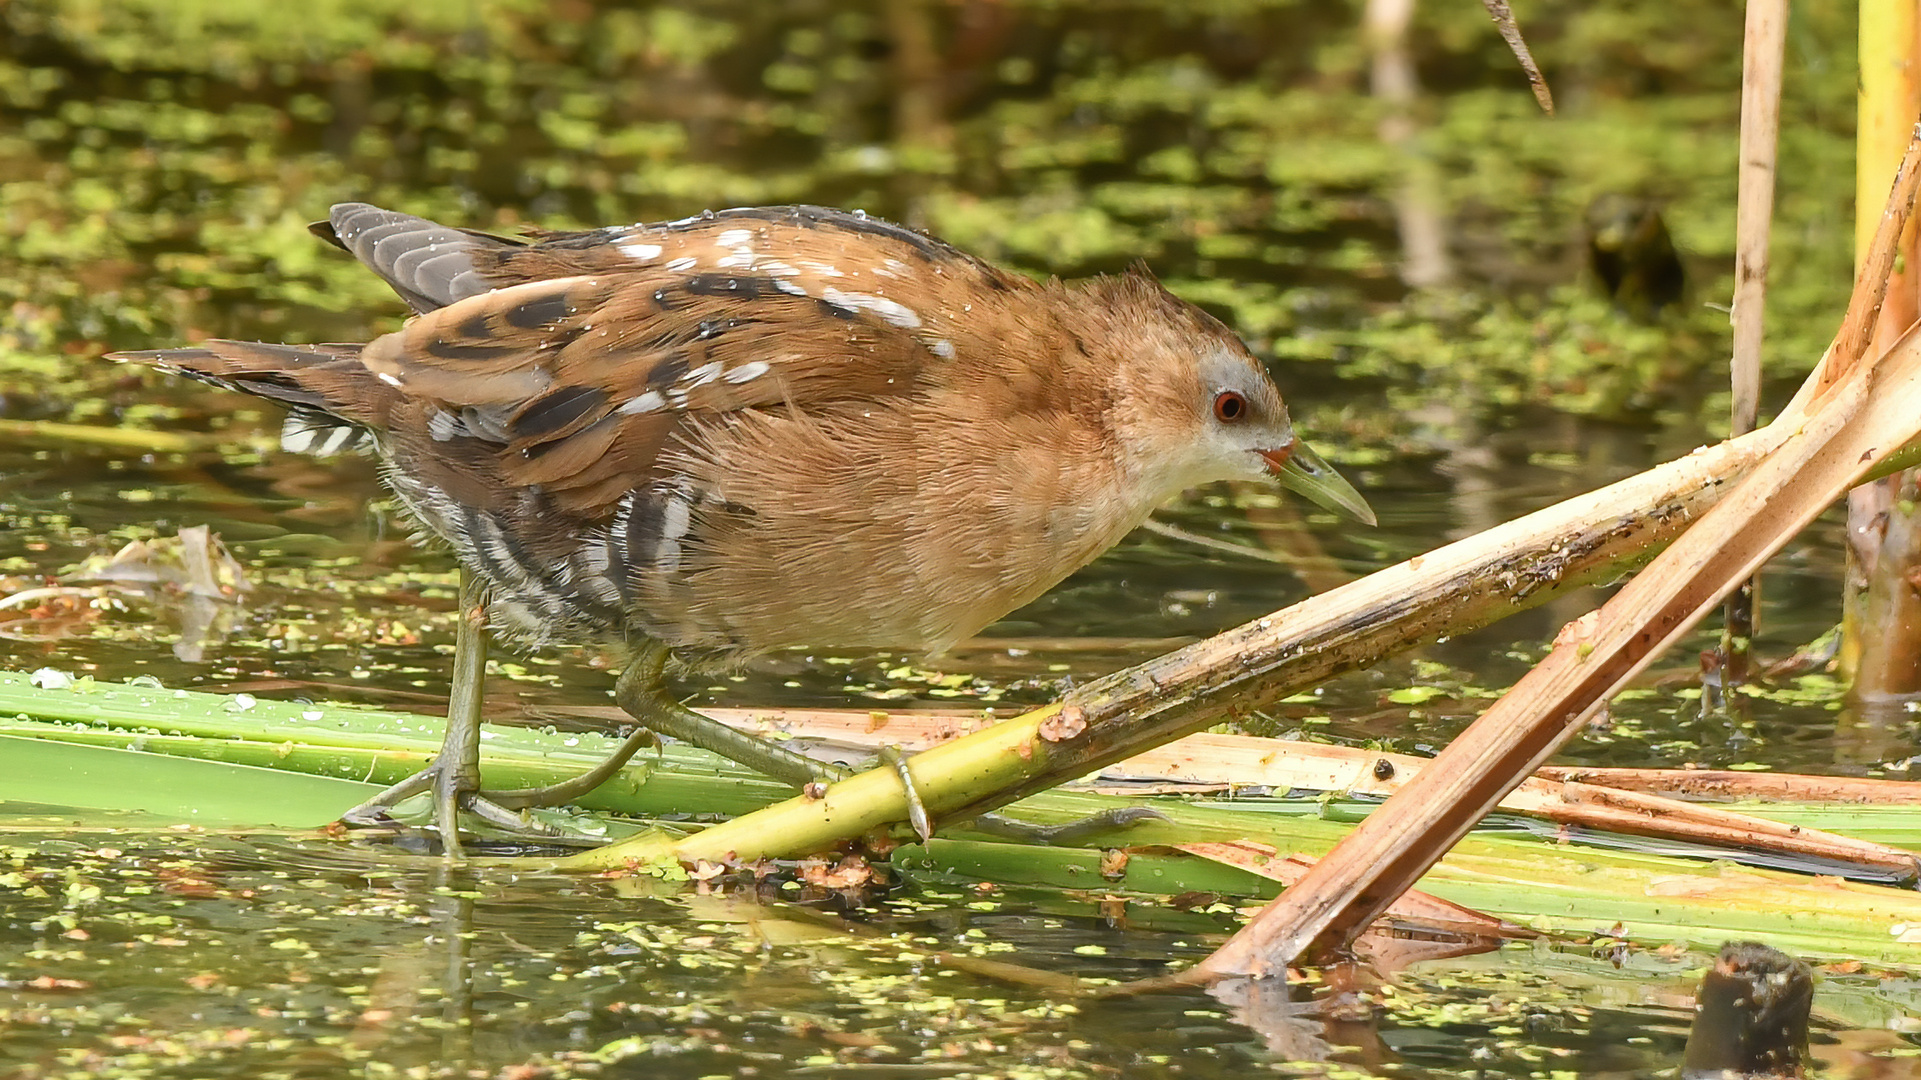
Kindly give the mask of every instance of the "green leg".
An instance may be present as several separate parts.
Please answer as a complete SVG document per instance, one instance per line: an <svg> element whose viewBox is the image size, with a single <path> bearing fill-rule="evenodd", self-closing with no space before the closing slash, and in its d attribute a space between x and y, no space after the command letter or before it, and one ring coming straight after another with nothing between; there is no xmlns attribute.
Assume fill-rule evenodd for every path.
<svg viewBox="0 0 1921 1080"><path fill-rule="evenodd" d="M348 824L376 825L388 821L385 811L408 797L431 790L434 798L434 823L447 857L458 859L465 855L459 834L459 812L466 810L506 831L536 838L551 838L553 829L526 821L523 817L491 800L480 791L479 748L487 642L482 623L485 587L477 578L463 569L461 573L453 675L446 728L440 752L427 768L399 782L341 815Z"/></svg>
<svg viewBox="0 0 1921 1080"><path fill-rule="evenodd" d="M846 771L739 731L680 704L667 694L663 673L669 650L650 638L643 643L616 682L616 699L620 706L643 725L608 758L592 770L570 780L540 788L487 792L488 797L506 807L551 806L569 802L599 786L618 772L639 749L650 744L655 732L695 745L771 777L801 787L809 783L840 779Z"/></svg>
<svg viewBox="0 0 1921 1080"><path fill-rule="evenodd" d="M479 748L487 643L483 624L484 590L474 575L461 570L454 659L447 723L441 750L434 763L434 821L447 856L459 859L463 854L458 832L459 814L466 797L480 789Z"/></svg>
<svg viewBox="0 0 1921 1080"><path fill-rule="evenodd" d="M658 642L648 640L620 677L616 689L616 702L640 723L657 732L710 751L753 770L798 787L844 778L846 770L737 730L685 706L668 694L663 675L668 650Z"/></svg>
<svg viewBox="0 0 1921 1080"><path fill-rule="evenodd" d="M552 839L552 831L530 823L515 810L569 804L614 777L639 750L651 744L655 732L695 745L795 787L843 779L848 771L727 726L678 702L667 692L664 677L668 648L648 638L616 681L616 701L643 725L595 768L569 780L537 788L481 791L478 747L486 642L477 614L483 600L483 587L463 570L461 597L462 618L457 631L454 676L446 735L433 764L343 815L349 823L378 823L385 808L430 788L435 796L435 823L447 855L461 857L457 818L463 809L509 832ZM1152 810L1128 809L1049 829L986 813L974 819L980 829L1037 842L1066 842L1092 831L1163 816ZM899 776L904 787L910 824L924 841L935 829L914 785L906 760L893 746L881 752L882 761Z"/></svg>
<svg viewBox="0 0 1921 1080"><path fill-rule="evenodd" d="M761 773L799 787L841 779L849 774L845 769L806 756L728 726L680 704L667 693L663 677L667 648L649 639L621 675L616 687L616 699L622 708L648 728L705 749ZM1092 816L1080 822L1050 828L1032 825L996 814L982 814L974 820L983 830L1044 843L1073 841L1103 830L1165 815L1143 808L1128 808ZM895 772L904 787L909 823L924 841L932 835L935 827L913 781L906 757L891 745L880 752L881 762ZM632 752L624 746L606 775L610 775Z"/></svg>
<svg viewBox="0 0 1921 1080"><path fill-rule="evenodd" d="M924 844L933 837L934 826L916 787L906 756L901 753L899 747L889 744L879 749L878 756L880 762L895 772L904 789L909 823Z"/></svg>
<svg viewBox="0 0 1921 1080"><path fill-rule="evenodd" d="M648 729L703 748L763 774L799 787L846 778L848 770L798 753L733 728L680 704L667 693L663 675L668 649L649 639L621 675L615 691L618 704ZM975 825L985 831L1041 843L1074 842L1110 828L1126 826L1147 819L1166 819L1156 810L1124 807L1061 826L1041 827L990 813L975 817ZM904 787L909 822L924 841L932 835L935 827L917 791L906 759L895 746L881 749L880 760L895 772ZM633 739L595 773L606 772L581 789L587 790L613 774L632 752ZM555 789L587 781L592 773ZM503 794L494 796L509 805L525 805L507 801Z"/></svg>

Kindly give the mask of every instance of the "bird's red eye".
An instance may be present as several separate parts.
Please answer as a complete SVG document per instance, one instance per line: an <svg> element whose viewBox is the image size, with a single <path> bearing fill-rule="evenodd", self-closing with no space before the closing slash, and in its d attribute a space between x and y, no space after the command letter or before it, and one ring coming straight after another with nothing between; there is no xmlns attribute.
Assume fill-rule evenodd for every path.
<svg viewBox="0 0 1921 1080"><path fill-rule="evenodd" d="M1228 423L1237 422L1244 418L1248 411L1248 404L1244 396L1240 392L1230 390L1219 393L1214 400L1214 414L1217 420Z"/></svg>

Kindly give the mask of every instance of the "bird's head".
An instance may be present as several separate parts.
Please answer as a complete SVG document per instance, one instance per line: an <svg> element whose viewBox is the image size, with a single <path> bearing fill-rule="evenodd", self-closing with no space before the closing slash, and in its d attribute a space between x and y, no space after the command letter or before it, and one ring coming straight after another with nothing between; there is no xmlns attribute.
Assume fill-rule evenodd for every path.
<svg viewBox="0 0 1921 1080"><path fill-rule="evenodd" d="M1150 278L1139 272L1106 281L1116 291L1114 333L1108 339L1115 358L1113 408L1115 429L1137 471L1161 489L1164 498L1185 487L1218 480L1271 478L1312 502L1373 526L1376 516L1360 494L1296 435L1280 392L1247 347L1218 320L1166 292Z"/></svg>

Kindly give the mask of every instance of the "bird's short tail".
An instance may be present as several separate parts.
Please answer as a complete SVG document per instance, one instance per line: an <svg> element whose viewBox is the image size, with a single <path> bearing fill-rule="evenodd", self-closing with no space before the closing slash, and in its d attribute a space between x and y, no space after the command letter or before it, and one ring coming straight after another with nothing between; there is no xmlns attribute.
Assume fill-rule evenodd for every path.
<svg viewBox="0 0 1921 1080"><path fill-rule="evenodd" d="M108 359L140 363L226 389L235 390L282 404L290 409L282 435L283 446L290 451L330 454L360 447L386 429L388 410L401 398L397 390L376 378L360 361L361 344L282 345L269 343L210 340L198 347L167 350L115 352Z"/></svg>

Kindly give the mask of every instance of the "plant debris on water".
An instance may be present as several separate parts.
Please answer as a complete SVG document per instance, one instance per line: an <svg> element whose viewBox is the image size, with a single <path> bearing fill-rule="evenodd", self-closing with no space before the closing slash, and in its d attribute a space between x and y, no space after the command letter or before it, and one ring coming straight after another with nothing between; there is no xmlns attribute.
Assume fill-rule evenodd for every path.
<svg viewBox="0 0 1921 1080"><path fill-rule="evenodd" d="M1408 43L1426 89L1411 150L1432 170L1457 280L1419 292L1402 285L1393 199L1408 160L1382 141L1357 4L1151 3L570 5L369 0L312 6L113 0L13 0L0 15L0 654L39 689L107 709L139 691L219 690L224 723L339 728L355 705L428 712L445 706L457 591L448 554L416 544L367 459L283 455L272 407L98 356L218 338L360 342L397 327L405 311L377 280L305 231L334 201L367 201L498 234L683 217L704 208L793 201L866 208L1033 276L1114 273L1143 258L1171 289L1223 318L1272 364L1297 425L1369 493L1383 527L1361 532L1263 488L1202 489L1061 587L945 657L800 653L682 686L733 707L1014 708L1713 440L1724 430L1742 16L1728 5L1627 3L1521 13L1561 111L1548 123L1477 5L1423 5ZM1177 858L1146 843L1035 860L1030 847L965 840L771 872L663 863L590 879L502 860L459 866L305 827L359 798L372 759L413 760L386 745L314 770L198 788L190 758L100 783L132 797L164 776L185 822L59 800L83 782L33 774L37 801L0 803L0 1074L11 1076L670 1076L894 1073L994 1077L1651 1075L1677 1069L1702 950L1641 937L1660 901L1486 956L1422 964L1370 986L1302 985L1276 1017L1196 991L1086 1000L936 959L997 960L1104 986L1184 968L1218 945L1256 893L1222 867L1172 893ZM1569 764L1913 776L1916 714L1858 711L1818 664L1706 701L1692 650L1668 657L1563 756ZM1852 284L1853 7L1804 4L1791 25L1769 300L1766 404L1776 406L1825 346ZM1591 590L1237 718L1240 731L1430 755L1601 595ZM1827 958L1816 996L1816 1054L1828 1069L1897 1072L1920 1053L1913 969ZM610 704L610 658L574 649L490 661L488 715L592 742ZM1786 658L1833 626L1842 577L1842 524L1824 518L1763 574L1760 654ZM1588 267L1584 219L1616 197L1659 211L1688 281L1679 301L1604 296ZM181 739L162 710L138 730L76 719L71 734L118 746ZM1272 803L1329 839L1362 804L1333 797ZM1631 856L1525 840L1607 876ZM1916 837L1861 811L1852 829L1915 848ZM743 778L719 792L744 807L778 794ZM288 740L246 748L282 759L327 751ZM392 729L432 749L434 720ZM911 55L920 30L940 49L926 64ZM1177 804L1192 829L1216 808Z"/></svg>

